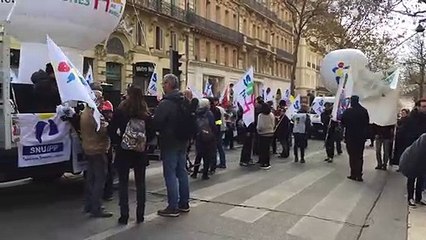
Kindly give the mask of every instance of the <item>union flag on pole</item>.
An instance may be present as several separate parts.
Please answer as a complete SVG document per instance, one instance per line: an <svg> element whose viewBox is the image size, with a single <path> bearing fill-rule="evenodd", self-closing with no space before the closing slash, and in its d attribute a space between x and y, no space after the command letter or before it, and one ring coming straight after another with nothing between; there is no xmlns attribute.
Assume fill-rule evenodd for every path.
<svg viewBox="0 0 426 240"><path fill-rule="evenodd" d="M47 36L47 41L48 53L52 66L53 66L58 88L62 103L74 101L86 102L88 106L94 110L93 116L97 124L97 130L101 129L100 128L100 123L101 115L93 98L89 92L90 87L86 80L83 76L63 52L49 36Z"/></svg>

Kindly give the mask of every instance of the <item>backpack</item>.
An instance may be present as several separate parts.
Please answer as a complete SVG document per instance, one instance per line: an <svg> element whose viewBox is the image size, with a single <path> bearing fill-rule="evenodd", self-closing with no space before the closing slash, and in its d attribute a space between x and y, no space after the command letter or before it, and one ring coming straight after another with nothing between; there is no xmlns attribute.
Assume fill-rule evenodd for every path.
<svg viewBox="0 0 426 240"><path fill-rule="evenodd" d="M197 116L196 121L197 131L196 135L196 139L204 143L210 143L214 141L215 139L215 135L212 130L210 126L209 120L206 114L204 114L200 116Z"/></svg>
<svg viewBox="0 0 426 240"><path fill-rule="evenodd" d="M175 128L174 132L175 132L176 139L183 141L187 141L193 137L196 133L196 121L195 110L191 105L190 101L186 100L187 99L182 99L180 100L175 102L177 105L177 110L176 117L174 120L175 124Z"/></svg>
<svg viewBox="0 0 426 240"><path fill-rule="evenodd" d="M147 139L146 135L145 122L144 120L132 118L128 122L124 133L122 139L121 144L121 148L125 150L129 150L137 152L144 152L146 148Z"/></svg>

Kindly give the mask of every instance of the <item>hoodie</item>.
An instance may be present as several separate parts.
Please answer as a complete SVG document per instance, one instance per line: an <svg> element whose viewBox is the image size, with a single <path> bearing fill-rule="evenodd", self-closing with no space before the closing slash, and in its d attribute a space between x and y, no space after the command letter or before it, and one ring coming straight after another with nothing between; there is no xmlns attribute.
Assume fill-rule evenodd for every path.
<svg viewBox="0 0 426 240"><path fill-rule="evenodd" d="M183 94L176 89L169 93L165 95L159 104L155 111L153 121L154 127L160 134L160 148L163 150L181 150L186 149L187 145L187 141L177 140L175 130L177 128L175 120L177 116L178 106L178 102L184 99Z"/></svg>
<svg viewBox="0 0 426 240"><path fill-rule="evenodd" d="M400 171L407 177L413 178L422 176L426 175L426 161L424 157L426 154L426 134L423 134L409 147L404 151L401 157L399 165Z"/></svg>

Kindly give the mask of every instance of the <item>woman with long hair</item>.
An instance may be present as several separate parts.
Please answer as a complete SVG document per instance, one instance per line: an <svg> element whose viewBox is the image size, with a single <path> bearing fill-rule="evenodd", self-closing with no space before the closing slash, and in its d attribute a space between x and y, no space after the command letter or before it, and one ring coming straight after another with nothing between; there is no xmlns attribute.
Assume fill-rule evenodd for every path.
<svg viewBox="0 0 426 240"><path fill-rule="evenodd" d="M116 155L115 164L119 177L119 202L121 215L118 221L121 224L127 224L129 216L128 193L129 172L131 168L133 168L135 177L135 182L137 193L137 199L136 220L138 224L144 221L144 216L146 196L145 181L145 173L148 162L147 156L144 150L139 151L133 150L129 150L130 148L123 147L123 135L127 132L130 125L129 122L133 122L136 121L145 125L144 133L140 133L145 135L145 144L149 142L155 135L152 125L152 117L148 110L148 107L143 97L142 89L138 86L132 85L127 90L127 97L119 106L114 113L111 124L110 133L113 144L116 146Z"/></svg>

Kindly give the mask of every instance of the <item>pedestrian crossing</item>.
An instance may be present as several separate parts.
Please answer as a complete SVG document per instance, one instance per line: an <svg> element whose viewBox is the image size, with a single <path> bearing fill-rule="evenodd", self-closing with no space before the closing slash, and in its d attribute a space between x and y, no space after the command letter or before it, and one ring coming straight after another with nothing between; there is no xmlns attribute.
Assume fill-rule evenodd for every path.
<svg viewBox="0 0 426 240"><path fill-rule="evenodd" d="M288 212L293 220L291 224L276 230L298 239L313 240L338 240L339 234L346 225L351 224L350 216L357 208L365 195L372 193L372 188L368 180L370 175L377 173L372 170L374 166L374 161L366 162L366 183L353 182L345 178L348 170L347 161L347 156L336 157L334 164L323 163L324 149L306 155L307 164L293 163L291 159L279 163L272 161L272 169L268 171L256 170L239 167L237 162L228 164L228 169L220 171L208 181L191 180L191 203L192 211L208 211L212 206L216 206L215 214L208 217L225 226L249 226L248 237L251 228L255 229L256 224L263 224L274 219L276 215L268 217L272 212L276 213L281 211L280 207L287 203L293 198L302 196L314 186L333 177L339 176L341 181L331 181L334 185L331 190L319 199L312 199L308 201L316 201L304 214ZM104 239L114 236L119 236L113 239L120 239L120 233L127 231L135 226L126 227L109 232L105 232L88 238L93 240ZM147 169L147 178L154 177L162 173L161 166L155 166ZM146 216L147 222L162 222L167 220L160 218L154 212ZM188 214L188 224L192 224L191 228L197 229L197 219L191 219L192 214ZM165 188L159 188L155 193L165 193ZM366 158L373 155L373 151L366 151ZM352 225L361 229L362 223ZM268 188L259 188L260 185L268 185ZM362 207L368 207L372 204L362 204ZM245 198L240 200L242 191ZM240 237L239 239L252 239L250 238ZM282 180L277 179L281 176Z"/></svg>

